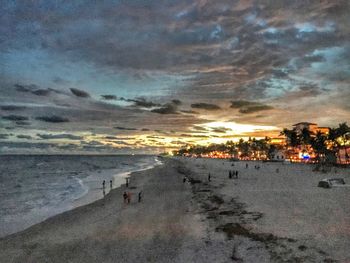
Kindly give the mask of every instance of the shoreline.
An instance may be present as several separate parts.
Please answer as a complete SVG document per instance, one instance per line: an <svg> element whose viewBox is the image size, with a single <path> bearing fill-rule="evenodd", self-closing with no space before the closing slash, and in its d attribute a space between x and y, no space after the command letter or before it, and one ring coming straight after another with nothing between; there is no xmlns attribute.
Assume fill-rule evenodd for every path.
<svg viewBox="0 0 350 263"><path fill-rule="evenodd" d="M80 196L76 197L65 204L62 204L62 207L57 210L47 217L45 217L39 221L34 219L34 223L25 226L25 228L19 227L19 230L5 235L0 237L1 238L6 238L7 236L15 234L24 231L29 228L45 221L60 214L71 211L82 206L88 205L92 203L100 200L105 198L112 190L122 187L125 182L124 178L129 177L134 173L152 169L157 166L162 165L162 162L154 155L155 160L153 164L145 167L135 167L129 171L121 171L117 168L99 169L93 171L89 171L87 177L85 178L81 178L77 177L76 180L81 186L84 191ZM107 181L105 189L93 183L86 181L86 178L91 177L103 177L103 173L107 177L113 178L113 186L111 189ZM101 180L102 183L103 178Z"/></svg>
<svg viewBox="0 0 350 263"><path fill-rule="evenodd" d="M21 232L0 239L0 256L8 262L60 262L64 261L77 262L224 262L232 261L243 262L280 262L284 260L303 262L339 262L334 258L346 261L350 256L345 250L332 251L326 248L317 240L313 241L298 233L288 232L281 234L276 227L270 228L266 223L273 215L263 207L254 205L250 201L267 203L262 199L248 199L251 189L255 195L265 195L270 193L264 190L264 185L256 184L258 178L255 170L245 170L242 162L232 167L231 162L165 158L164 165L132 174L129 188L134 194L130 205L123 205L122 196L125 186L112 190L105 198L60 214ZM227 169L237 169L241 172L238 180L227 179ZM296 181L307 170L299 166L285 168L301 174L294 175ZM289 184L295 183L288 176L282 172L276 177ZM142 190L145 196L141 203L136 202L136 193ZM190 183L182 183L184 176L190 178ZM208 171L212 174L212 182L207 181ZM321 193L332 194L321 189L314 188ZM274 164L261 169L274 169ZM324 175L316 174L310 179L317 178ZM260 186L262 191L249 188ZM266 180L272 175L264 173ZM273 222L278 226L280 218Z"/></svg>

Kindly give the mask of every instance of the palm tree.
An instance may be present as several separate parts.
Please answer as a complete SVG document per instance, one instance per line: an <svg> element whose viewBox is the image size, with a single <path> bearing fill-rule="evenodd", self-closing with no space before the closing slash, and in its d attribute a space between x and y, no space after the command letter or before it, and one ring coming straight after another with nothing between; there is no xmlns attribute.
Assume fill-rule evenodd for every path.
<svg viewBox="0 0 350 263"><path fill-rule="evenodd" d="M321 163L323 163L325 160L325 156L327 149L326 143L327 137L323 134L321 132L317 132L317 133L314 139L313 137L311 140L312 149L313 148L315 152L317 157L315 158Z"/></svg>
<svg viewBox="0 0 350 263"><path fill-rule="evenodd" d="M300 139L298 135L295 130L290 130L286 128L284 128L282 132L280 134L285 136L287 139L287 145L288 145L294 148L299 146L301 144Z"/></svg>
<svg viewBox="0 0 350 263"><path fill-rule="evenodd" d="M348 126L346 122L339 124L339 126L340 127L336 128L338 138L341 138L341 140L339 144L342 145L346 145L348 140L347 135L350 131L350 127Z"/></svg>

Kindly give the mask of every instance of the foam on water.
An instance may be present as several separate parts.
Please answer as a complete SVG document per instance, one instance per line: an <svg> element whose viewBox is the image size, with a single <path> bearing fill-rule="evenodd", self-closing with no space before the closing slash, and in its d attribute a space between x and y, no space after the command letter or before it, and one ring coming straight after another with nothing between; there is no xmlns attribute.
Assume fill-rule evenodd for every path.
<svg viewBox="0 0 350 263"><path fill-rule="evenodd" d="M151 156L41 156L0 156L0 237L17 232L57 214L94 201L103 197L102 184L102 180L106 181L105 193L106 195L111 189L108 181L113 180L113 189L125 183L125 177L129 177L131 172L149 169L162 163L156 157Z"/></svg>

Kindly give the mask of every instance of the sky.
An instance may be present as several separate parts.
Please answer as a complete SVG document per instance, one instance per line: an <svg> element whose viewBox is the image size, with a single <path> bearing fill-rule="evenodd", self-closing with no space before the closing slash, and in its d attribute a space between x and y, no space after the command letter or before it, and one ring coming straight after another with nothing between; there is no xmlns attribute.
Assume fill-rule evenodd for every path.
<svg viewBox="0 0 350 263"><path fill-rule="evenodd" d="M277 136L280 130L302 121L314 122L322 126L336 126L342 122L350 122L350 3L346 0L263 0L259 1L247 0L136 0L66 1L60 0L14 1L2 0L0 7L0 153L147 153L158 153L175 149L190 144L206 144L251 137Z"/></svg>

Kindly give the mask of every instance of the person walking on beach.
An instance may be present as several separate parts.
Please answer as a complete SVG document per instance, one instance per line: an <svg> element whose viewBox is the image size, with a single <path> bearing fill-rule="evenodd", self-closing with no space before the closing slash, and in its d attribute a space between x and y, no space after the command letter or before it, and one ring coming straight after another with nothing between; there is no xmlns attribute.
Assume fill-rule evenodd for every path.
<svg viewBox="0 0 350 263"><path fill-rule="evenodd" d="M128 189L129 185L129 178L126 178L126 186Z"/></svg>
<svg viewBox="0 0 350 263"><path fill-rule="evenodd" d="M208 180L210 183L211 179L211 174L209 172L208 176Z"/></svg>
<svg viewBox="0 0 350 263"><path fill-rule="evenodd" d="M248 167L248 163L246 163L246 170Z"/></svg>
<svg viewBox="0 0 350 263"><path fill-rule="evenodd" d="M123 194L124 202L125 205L127 203L128 195L125 191Z"/></svg>
<svg viewBox="0 0 350 263"><path fill-rule="evenodd" d="M142 196L142 192L141 190L138 194L138 202L141 202Z"/></svg>
<svg viewBox="0 0 350 263"><path fill-rule="evenodd" d="M230 169L229 174L229 179L232 179L232 173Z"/></svg>
<svg viewBox="0 0 350 263"><path fill-rule="evenodd" d="M238 169L235 173L235 176L237 180L238 178Z"/></svg>
<svg viewBox="0 0 350 263"><path fill-rule="evenodd" d="M110 186L111 190L113 186L113 181L111 179L110 181Z"/></svg>
<svg viewBox="0 0 350 263"><path fill-rule="evenodd" d="M105 187L105 183L106 183L104 179L102 185L104 190Z"/></svg>
<svg viewBox="0 0 350 263"><path fill-rule="evenodd" d="M131 194L129 191L127 194L127 203L130 204L131 200Z"/></svg>
<svg viewBox="0 0 350 263"><path fill-rule="evenodd" d="M185 176L183 179L183 183L185 183L187 179Z"/></svg>

